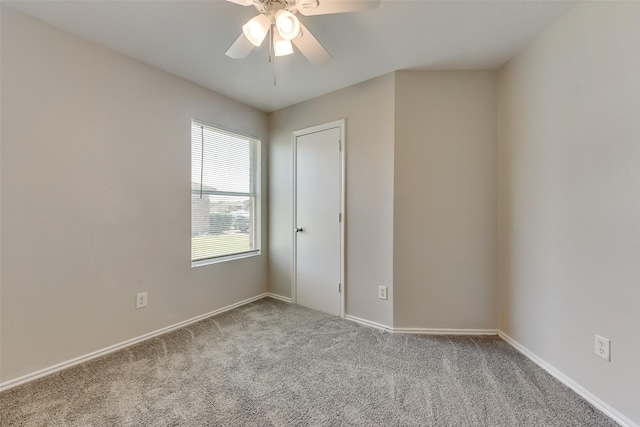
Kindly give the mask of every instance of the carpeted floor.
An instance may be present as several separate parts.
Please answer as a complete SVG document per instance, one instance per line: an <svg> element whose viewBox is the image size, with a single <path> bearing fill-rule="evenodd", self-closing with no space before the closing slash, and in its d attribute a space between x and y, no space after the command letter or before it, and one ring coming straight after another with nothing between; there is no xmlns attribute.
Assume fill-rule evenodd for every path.
<svg viewBox="0 0 640 427"><path fill-rule="evenodd" d="M8 426L341 426L612 426L616 424L497 337L408 336L386 333L314 311L267 298L112 354L10 390L0 394L0 425Z"/></svg>

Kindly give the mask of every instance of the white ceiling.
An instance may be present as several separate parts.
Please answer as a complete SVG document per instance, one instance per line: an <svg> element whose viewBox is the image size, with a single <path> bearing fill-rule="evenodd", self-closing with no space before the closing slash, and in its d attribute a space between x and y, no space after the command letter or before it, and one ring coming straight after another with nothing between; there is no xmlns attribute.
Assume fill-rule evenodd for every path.
<svg viewBox="0 0 640 427"><path fill-rule="evenodd" d="M299 53L279 58L275 65L269 63L266 43L243 60L230 59L223 54L241 32L241 25L257 13L254 7L246 7L220 0L198 1L113 1L86 0L82 1L5 1L9 6L88 39L267 112L273 111L395 70L418 69L497 69L529 43L577 2L571 1L460 1L386 0L374 11L331 15L301 17L302 21L334 58L327 66L314 67ZM277 76L277 87L273 85L273 77Z"/></svg>

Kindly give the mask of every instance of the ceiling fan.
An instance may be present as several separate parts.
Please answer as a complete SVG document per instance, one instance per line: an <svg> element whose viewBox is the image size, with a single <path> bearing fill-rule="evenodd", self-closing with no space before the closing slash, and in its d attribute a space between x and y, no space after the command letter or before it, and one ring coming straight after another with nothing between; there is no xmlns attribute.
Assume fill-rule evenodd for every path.
<svg viewBox="0 0 640 427"><path fill-rule="evenodd" d="M242 33L226 52L227 56L236 59L245 58L255 47L259 47L269 34L269 58L288 55L293 53L293 44L313 65L322 65L327 63L331 60L331 56L327 51L300 21L296 15L298 13L307 16L361 11L374 9L378 7L380 0L226 0L244 6L255 6L259 14L242 26Z"/></svg>

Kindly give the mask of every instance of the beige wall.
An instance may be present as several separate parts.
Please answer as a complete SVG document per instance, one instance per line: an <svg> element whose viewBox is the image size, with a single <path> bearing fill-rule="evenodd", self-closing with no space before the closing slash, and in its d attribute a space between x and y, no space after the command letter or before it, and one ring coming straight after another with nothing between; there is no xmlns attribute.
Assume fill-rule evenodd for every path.
<svg viewBox="0 0 640 427"><path fill-rule="evenodd" d="M3 7L1 43L2 125L1 135L2 263L0 319L2 348L0 378L3 382L257 295L267 290L267 255L194 269L190 265L190 122L192 117L262 138L265 153L269 120L265 114ZM139 310L134 309L135 292L144 290L149 292L149 307Z"/></svg>
<svg viewBox="0 0 640 427"><path fill-rule="evenodd" d="M496 205L497 190L496 111L496 73L491 71L405 71L396 73L394 200L394 328L401 328L496 329L496 242L497 228Z"/></svg>
<svg viewBox="0 0 640 427"><path fill-rule="evenodd" d="M640 423L640 146L640 2L585 2L574 8L533 44L503 68L499 74L500 254L500 329L595 395L635 422ZM599 358L594 353L594 334L611 339L611 363Z"/></svg>
<svg viewBox="0 0 640 427"><path fill-rule="evenodd" d="M495 329L496 205L496 72L396 72L271 114L270 173L270 286L272 292L285 296L291 295L292 169L291 131L346 117L347 145L347 314L393 327ZM376 293L379 285L389 286L389 301L379 300Z"/></svg>
<svg viewBox="0 0 640 427"><path fill-rule="evenodd" d="M392 321L393 239L393 156L394 76L390 74L272 113L270 124L270 241L270 290L285 297L291 296L292 218L292 131L344 118L346 119L346 288L346 314L362 318L390 326ZM390 298L385 301L377 298L378 285L388 285Z"/></svg>

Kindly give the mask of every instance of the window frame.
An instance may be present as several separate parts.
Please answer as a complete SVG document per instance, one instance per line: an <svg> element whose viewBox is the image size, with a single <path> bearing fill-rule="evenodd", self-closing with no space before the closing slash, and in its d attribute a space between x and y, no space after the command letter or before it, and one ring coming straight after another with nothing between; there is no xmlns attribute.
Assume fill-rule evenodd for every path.
<svg viewBox="0 0 640 427"><path fill-rule="evenodd" d="M204 129L208 128L215 132L228 135L234 138L246 140L253 145L253 154L250 159L250 185L249 192L240 192L205 189L202 182L200 183L201 189L195 190L191 182L191 201L194 194L205 196L215 196L248 197L253 205L253 235L249 235L253 242L254 249L246 251L215 256L205 258L193 259L193 234L191 234L191 268L252 257L261 255L261 211L262 207L261 196L261 140L254 136L243 134L220 127L192 117L191 124L191 139L193 142L193 135L194 125ZM194 221L193 210L193 202L191 202L190 213L191 211L191 233L193 233L193 225ZM191 170L193 173L193 146L192 146L190 158L191 164ZM201 155L204 156L204 149Z"/></svg>

